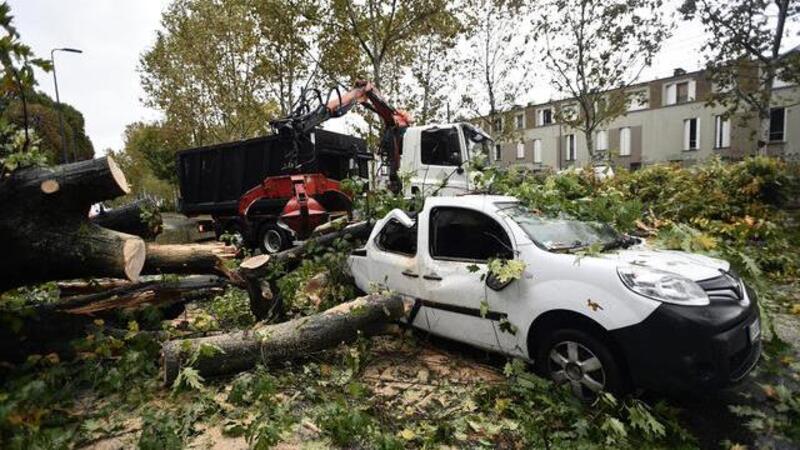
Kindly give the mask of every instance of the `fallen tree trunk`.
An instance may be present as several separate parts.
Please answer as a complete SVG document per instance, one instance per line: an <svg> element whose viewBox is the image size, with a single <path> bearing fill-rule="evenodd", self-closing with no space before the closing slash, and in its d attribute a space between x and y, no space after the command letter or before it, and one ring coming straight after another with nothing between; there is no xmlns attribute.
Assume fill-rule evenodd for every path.
<svg viewBox="0 0 800 450"><path fill-rule="evenodd" d="M159 307L165 307L215 295L221 293L223 288L229 284L229 280L218 276L202 275L194 275L175 279L152 278L115 287L105 291L62 298L55 305L55 309L73 314L96 314L108 311L138 307L147 304Z"/></svg>
<svg viewBox="0 0 800 450"><path fill-rule="evenodd" d="M152 200L146 199L140 199L119 207L108 210L104 210L90 218L93 223L108 229L138 236L148 240L156 237L162 230L163 222L157 206Z"/></svg>
<svg viewBox="0 0 800 450"><path fill-rule="evenodd" d="M271 256L273 262L280 262L286 264L289 269L294 268L309 251L315 248L329 246L338 239L343 238L347 239L358 238L364 239L368 237L374 225L372 222L363 221L348 226L340 230L321 235L307 240L300 245L277 253Z"/></svg>
<svg viewBox="0 0 800 450"><path fill-rule="evenodd" d="M31 168L14 171L0 182L0 243L4 255L0 260L0 291L50 280L97 277L137 279L145 259L145 245L141 238L106 229L92 223L88 219L89 208L94 203L126 194L129 190L125 178L110 156L97 159L72 163L51 168Z"/></svg>
<svg viewBox="0 0 800 450"><path fill-rule="evenodd" d="M182 368L192 357L196 358L192 365L203 376L213 376L234 373L250 369L260 362L266 364L278 360L299 357L336 346L343 342L352 342L360 336L371 336L387 333L389 323L400 318L404 313L404 305L400 296L369 295L337 306L321 313L273 325L258 325L254 329L193 339L171 341L162 346L162 358L164 383L171 386ZM198 350L210 347L218 351L202 352Z"/></svg>

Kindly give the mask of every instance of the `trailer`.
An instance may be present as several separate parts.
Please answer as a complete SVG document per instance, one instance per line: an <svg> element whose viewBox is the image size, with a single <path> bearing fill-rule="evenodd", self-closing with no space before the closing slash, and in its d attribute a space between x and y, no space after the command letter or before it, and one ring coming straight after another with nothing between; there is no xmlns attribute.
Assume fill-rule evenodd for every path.
<svg viewBox="0 0 800 450"><path fill-rule="evenodd" d="M316 224L348 213L349 202L339 194L338 181L351 177L368 178L368 162L372 158L363 139L320 129L316 129L299 140L292 136L280 134L184 150L177 154L177 168L180 191L178 202L178 210L188 216L210 215L213 221L200 225L212 227L217 237L225 233L239 234L247 245L271 254L286 248L294 241L308 236L308 223ZM300 189L305 189L302 198L307 194L311 207L297 208L294 214L311 214L314 220L301 225L292 221L285 210ZM295 163L298 158L302 161L300 167ZM253 195L260 190L263 195ZM290 154L296 160L290 162Z"/></svg>

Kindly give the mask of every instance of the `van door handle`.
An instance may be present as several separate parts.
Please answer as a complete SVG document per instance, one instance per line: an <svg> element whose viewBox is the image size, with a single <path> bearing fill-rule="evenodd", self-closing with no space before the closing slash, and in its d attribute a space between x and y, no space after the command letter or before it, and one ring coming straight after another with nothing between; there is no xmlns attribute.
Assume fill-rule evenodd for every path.
<svg viewBox="0 0 800 450"><path fill-rule="evenodd" d="M410 270L406 270L402 272L402 275L413 278L418 278L419 276L418 274Z"/></svg>
<svg viewBox="0 0 800 450"><path fill-rule="evenodd" d="M423 278L426 280L441 281L442 279L441 277L434 273L430 273L430 274L423 275Z"/></svg>

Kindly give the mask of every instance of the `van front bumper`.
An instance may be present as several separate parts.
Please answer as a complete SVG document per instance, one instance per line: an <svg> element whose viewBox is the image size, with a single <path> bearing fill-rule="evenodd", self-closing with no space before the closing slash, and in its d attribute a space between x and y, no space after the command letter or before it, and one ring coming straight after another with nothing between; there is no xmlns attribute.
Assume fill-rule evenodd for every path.
<svg viewBox="0 0 800 450"><path fill-rule="evenodd" d="M760 322L755 294L747 288L748 302L716 301L712 298L711 305L702 307L662 304L641 323L612 331L612 335L624 354L624 359L634 386L659 391L702 391L730 386L742 380L755 366L760 356L761 350Z"/></svg>

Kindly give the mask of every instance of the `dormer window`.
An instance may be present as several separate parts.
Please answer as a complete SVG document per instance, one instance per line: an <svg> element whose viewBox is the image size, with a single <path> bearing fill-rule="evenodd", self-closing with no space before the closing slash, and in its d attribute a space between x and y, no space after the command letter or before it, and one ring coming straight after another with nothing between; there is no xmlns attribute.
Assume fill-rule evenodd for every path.
<svg viewBox="0 0 800 450"><path fill-rule="evenodd" d="M664 86L665 93L664 98L664 105L672 105L685 103L694 101L696 92L696 84L694 80L684 80L676 82L670 83Z"/></svg>
<svg viewBox="0 0 800 450"><path fill-rule="evenodd" d="M553 123L553 114L551 108L545 108L537 110L537 126L542 126L549 125Z"/></svg>

